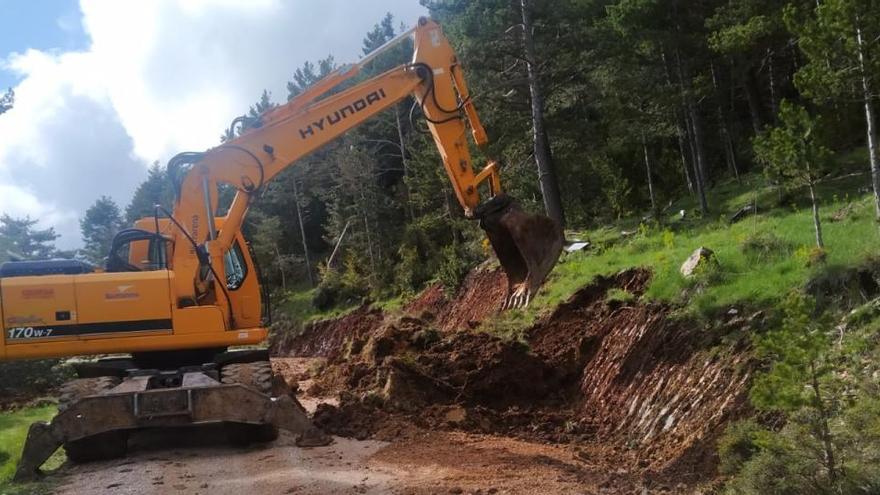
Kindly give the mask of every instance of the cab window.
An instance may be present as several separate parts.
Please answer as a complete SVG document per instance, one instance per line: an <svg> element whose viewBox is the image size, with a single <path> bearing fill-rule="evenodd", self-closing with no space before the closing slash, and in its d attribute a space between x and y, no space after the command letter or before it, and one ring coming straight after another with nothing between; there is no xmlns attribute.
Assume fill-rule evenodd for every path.
<svg viewBox="0 0 880 495"><path fill-rule="evenodd" d="M232 248L228 250L224 257L224 262L227 286L228 290L235 290L241 287L248 274L248 268L241 248L237 240Z"/></svg>

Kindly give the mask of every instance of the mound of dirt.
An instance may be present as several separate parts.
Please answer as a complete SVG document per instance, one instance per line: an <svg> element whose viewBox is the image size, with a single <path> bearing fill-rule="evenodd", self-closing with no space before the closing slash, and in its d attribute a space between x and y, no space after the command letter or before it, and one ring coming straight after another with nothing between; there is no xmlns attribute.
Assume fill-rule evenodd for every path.
<svg viewBox="0 0 880 495"><path fill-rule="evenodd" d="M438 283L425 290L405 307L405 312L420 315L426 312L434 316L436 327L444 332L474 328L482 321L500 309L506 295L507 277L501 268L484 263L469 273L452 298L447 296L443 286Z"/></svg>
<svg viewBox="0 0 880 495"><path fill-rule="evenodd" d="M455 298L446 298L438 287L430 288L405 309L415 316L391 317L365 308L340 319L316 323L289 348L300 355L328 357L328 363L315 378L317 392L338 391L339 406L320 405L314 421L331 434L388 439L408 435L412 428L450 429L507 435L554 443L569 443L600 451L611 469L621 466L657 478L694 483L714 476L714 444L725 423L744 410L751 367L746 350L738 343L718 345L706 341L705 332L692 323L668 318L670 308L659 304L611 300L606 295L612 287L640 297L650 280L650 272L635 269L592 281L527 331L525 344L468 329L498 309L485 294L503 296L504 274L485 268L472 273Z"/></svg>
<svg viewBox="0 0 880 495"><path fill-rule="evenodd" d="M271 352L273 356L289 356L322 357L331 360L338 360L345 351L345 342L352 337L368 333L382 323L384 316L383 312L368 305L363 305L341 317L316 321L306 324L302 332L291 338L281 339L272 346Z"/></svg>

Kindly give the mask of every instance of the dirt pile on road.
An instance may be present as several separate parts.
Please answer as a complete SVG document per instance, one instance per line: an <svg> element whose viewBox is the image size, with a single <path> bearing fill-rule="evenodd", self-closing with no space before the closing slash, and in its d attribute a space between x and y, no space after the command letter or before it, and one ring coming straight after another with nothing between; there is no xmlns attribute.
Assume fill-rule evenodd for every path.
<svg viewBox="0 0 880 495"><path fill-rule="evenodd" d="M744 408L750 365L740 344L708 345L703 330L690 323L670 319L668 306L636 302L651 278L644 270L628 270L615 276L596 279L527 330L524 343L508 341L470 328L496 311L503 296L503 273L483 269L471 274L455 298L447 298L433 286L406 308L417 316L389 316L363 308L341 319L315 324L289 348L299 355L327 357L327 365L317 373L311 394L339 393L339 406L319 406L315 422L329 432L347 436L389 439L407 436L412 427L461 430L506 435L546 442L570 444L589 449L613 470L620 466L648 474L696 482L714 474L714 444L725 423ZM610 288L628 292L632 297L608 298ZM467 304L480 299L478 308Z"/></svg>

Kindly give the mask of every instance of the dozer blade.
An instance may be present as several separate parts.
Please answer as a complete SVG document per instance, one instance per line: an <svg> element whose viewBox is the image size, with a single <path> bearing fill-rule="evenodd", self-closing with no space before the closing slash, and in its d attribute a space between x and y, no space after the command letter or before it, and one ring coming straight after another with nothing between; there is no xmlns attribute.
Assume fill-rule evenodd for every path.
<svg viewBox="0 0 880 495"><path fill-rule="evenodd" d="M291 396L272 397L240 384L220 384L185 387L90 396L79 400L53 418L51 423L38 422L31 425L14 478L17 481L28 481L40 475L39 468L59 447L70 442L96 438L108 432L129 431L147 427L172 427L205 424L230 423L257 425L269 424L296 434L296 444L301 447L328 445L334 440L314 426L304 408ZM202 383L208 383L210 379L205 377Z"/></svg>
<svg viewBox="0 0 880 495"><path fill-rule="evenodd" d="M502 309L525 307L556 263L560 255L564 241L563 231L557 222L545 216L527 214L518 205L514 199L504 194L500 194L476 208L475 215L480 221L480 226L486 233L493 248L508 279L508 288Z"/></svg>

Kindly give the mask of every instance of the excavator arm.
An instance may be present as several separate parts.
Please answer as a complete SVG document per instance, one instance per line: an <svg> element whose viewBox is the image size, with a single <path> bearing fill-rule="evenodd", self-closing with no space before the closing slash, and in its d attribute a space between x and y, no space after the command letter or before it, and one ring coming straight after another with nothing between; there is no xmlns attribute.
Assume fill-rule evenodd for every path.
<svg viewBox="0 0 880 495"><path fill-rule="evenodd" d="M174 223L166 223L166 233L175 239L172 260L178 305L196 304L200 293L210 290L213 283L221 287L218 298L228 298L220 281L225 281L223 257L231 248L251 202L271 179L299 160L409 96L414 96L422 110L457 198L468 217L479 218L508 276L509 290L504 307L525 305L557 260L562 246L562 229L546 217L526 215L501 191L498 162L491 161L481 170L475 169L470 155L468 133L476 146L484 146L488 140L476 112L457 57L437 24L423 17L415 28L393 40L357 64L340 68L286 104L267 111L241 135L203 153L180 154L168 166L183 171L173 213ZM408 36L414 39L414 60L335 94L330 92L354 77L376 56ZM229 184L237 190L219 233L214 231L219 184ZM232 318L231 305L227 304L228 318Z"/></svg>

